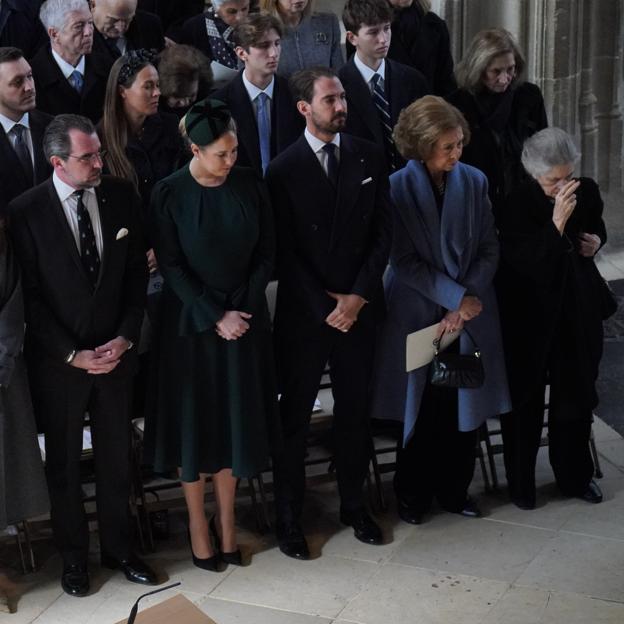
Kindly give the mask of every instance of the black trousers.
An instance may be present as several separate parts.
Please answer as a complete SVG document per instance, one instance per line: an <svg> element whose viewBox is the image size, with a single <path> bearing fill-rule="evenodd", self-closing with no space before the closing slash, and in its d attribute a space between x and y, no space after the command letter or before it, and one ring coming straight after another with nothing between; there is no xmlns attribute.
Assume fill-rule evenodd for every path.
<svg viewBox="0 0 624 624"><path fill-rule="evenodd" d="M591 408L583 407L583 401L576 396L575 389L559 374L561 367L554 366L550 371L550 391L548 420L549 458L558 487L565 496L580 496L587 488L594 472L594 466L589 446L592 412ZM510 495L514 499L534 506L536 497L535 468L544 422L544 398L545 386L540 386L527 402L501 418L505 468Z"/></svg>
<svg viewBox="0 0 624 624"><path fill-rule="evenodd" d="M106 375L92 375L67 367L67 372L56 367L41 375L32 376L33 393L46 441L46 472L51 504L51 521L55 543L66 564L87 562L89 541L88 525L82 501L82 492L80 463L85 412L89 412L94 458L97 514L101 552L119 559L127 557L131 551L131 540L128 503L130 484L129 466L130 432L131 378Z"/></svg>
<svg viewBox="0 0 624 624"><path fill-rule="evenodd" d="M369 396L375 336L372 324L357 322L349 332L344 334L328 326L305 336L278 334L276 344L279 383L281 392L280 409L284 440L283 449L273 460L277 518L282 522L298 521L302 513L305 485L305 465L306 441L314 402L326 364L329 362L334 404L333 431L333 447L339 493L343 511L362 508L362 489L370 457Z"/></svg>
<svg viewBox="0 0 624 624"><path fill-rule="evenodd" d="M474 474L477 431L462 432L458 430L458 415L457 390L438 388L427 383L423 395L413 435L405 447L397 451L397 466L394 481L395 494L400 502L421 513L428 511L435 497L444 509L453 512L460 512L465 506L469 486Z"/></svg>

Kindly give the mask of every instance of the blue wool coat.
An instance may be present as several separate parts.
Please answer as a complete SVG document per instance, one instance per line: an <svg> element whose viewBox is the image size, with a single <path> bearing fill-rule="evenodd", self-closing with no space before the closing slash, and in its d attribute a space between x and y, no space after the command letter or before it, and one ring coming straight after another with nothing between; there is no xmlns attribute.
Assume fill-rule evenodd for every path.
<svg viewBox="0 0 624 624"><path fill-rule="evenodd" d="M388 418L404 422L404 441L408 440L414 428L429 368L423 367L409 373L405 373L405 342L407 334L439 322L448 310L457 310L464 295L476 295L484 306L481 314L466 325L481 351L485 375L485 384L479 389L459 389L458 394L458 426L461 431L471 431L480 426L487 417L510 411L511 405L509 397L496 298L492 284L499 258L499 246L488 196L487 180L482 172L460 162L448 173L441 218L425 166L412 160L401 170L391 176L391 194L394 206L394 235L390 263L384 283L388 309L378 345L372 415L376 418ZM463 334L460 339L460 351L468 354L473 348L469 338Z"/></svg>

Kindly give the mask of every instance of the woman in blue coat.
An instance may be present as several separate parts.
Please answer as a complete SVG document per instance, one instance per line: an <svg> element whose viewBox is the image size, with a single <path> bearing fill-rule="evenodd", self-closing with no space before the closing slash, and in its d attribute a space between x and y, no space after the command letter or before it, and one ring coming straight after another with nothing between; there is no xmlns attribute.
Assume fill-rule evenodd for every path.
<svg viewBox="0 0 624 624"><path fill-rule="evenodd" d="M479 510L467 494L474 470L476 431L486 418L510 410L496 299L492 284L499 258L499 247L488 195L487 180L481 171L459 162L463 146L469 139L469 130L462 113L437 96L425 96L402 111L394 131L397 149L409 161L406 167L391 176L391 191L394 207L394 235L390 263L385 282L388 312L379 343L373 417L394 419L404 422L404 447L398 452L395 485L400 516L407 522L418 524L436 497L443 509L469 516L479 516ZM445 332L458 332L467 327L481 351L486 380L479 389L442 389L428 384L428 366L405 373L406 335L439 322ZM475 349L465 331L452 347L466 354Z"/></svg>

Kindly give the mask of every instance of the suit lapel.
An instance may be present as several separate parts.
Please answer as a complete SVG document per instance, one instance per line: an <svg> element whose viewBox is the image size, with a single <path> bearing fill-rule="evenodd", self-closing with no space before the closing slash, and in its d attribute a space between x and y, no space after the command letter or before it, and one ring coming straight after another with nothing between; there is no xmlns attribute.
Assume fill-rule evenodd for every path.
<svg viewBox="0 0 624 624"><path fill-rule="evenodd" d="M242 71L238 76L234 78L230 86L232 92L232 96L229 103L231 108L232 113L238 124L238 132L240 137L244 143L252 166L258 171L262 171L260 156L260 150L258 132L256 121L255 113L247 91L242 80Z"/></svg>
<svg viewBox="0 0 624 624"><path fill-rule="evenodd" d="M371 91L351 58L344 70L344 74L347 78L347 84L344 85L349 97L349 115L353 115L353 110L358 115L374 137L375 141L379 144L383 144L384 139L378 113L372 98Z"/></svg>
<svg viewBox="0 0 624 624"><path fill-rule="evenodd" d="M102 249L100 269L97 283L95 289L97 290L102 280L110 260L110 256L115 240L116 234L114 224L111 218L110 210L108 210L109 198L105 189L101 186L96 188L96 194L101 225L102 235Z"/></svg>
<svg viewBox="0 0 624 624"><path fill-rule="evenodd" d="M17 177L17 184L13 184L17 187L27 190L30 186L27 180L24 170L20 161L19 160L15 151L11 145L9 138L2 128L0 126L0 153L2 153L3 168L6 167L6 171L12 173L9 175Z"/></svg>
<svg viewBox="0 0 624 624"><path fill-rule="evenodd" d="M30 120L31 134L33 146L34 162L34 173L35 185L47 178L50 170L50 166L44 155L42 147L44 133L46 125L35 110L30 115Z"/></svg>
<svg viewBox="0 0 624 624"><path fill-rule="evenodd" d="M364 178L365 167L363 158L355 151L352 143L347 134L341 134L340 159L339 177L336 202L330 242L330 248L335 245L349 219L350 215L356 204L359 195L361 183Z"/></svg>
<svg viewBox="0 0 624 624"><path fill-rule="evenodd" d="M42 71L37 74L38 83L37 84L37 91L53 94L53 101L62 101L66 103L67 110L75 109L79 109L80 105L80 96L64 76L61 70L53 58L49 44L47 48L39 52L42 54Z"/></svg>

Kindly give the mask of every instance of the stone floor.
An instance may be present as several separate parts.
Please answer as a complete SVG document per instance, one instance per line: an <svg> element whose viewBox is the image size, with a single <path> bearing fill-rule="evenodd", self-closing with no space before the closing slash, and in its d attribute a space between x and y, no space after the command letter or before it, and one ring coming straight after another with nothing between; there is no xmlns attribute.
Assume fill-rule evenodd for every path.
<svg viewBox="0 0 624 624"><path fill-rule="evenodd" d="M541 449L538 464L539 504L535 511L520 511L505 500L504 493L485 494L478 470L472 488L486 516L478 520L445 513L435 513L424 525L412 526L400 522L393 508L378 516L389 543L376 547L361 544L337 520L337 495L333 483L313 488L308 498L306 530L315 559L307 562L294 561L280 554L271 535L256 534L250 509L243 502L240 507L241 543L252 564L240 568L230 567L223 573L208 573L192 566L184 535L182 514L171 514L171 529L175 536L147 557L164 582L182 581L181 591L219 624L249 623L254 624L436 624L461 622L465 624L622 624L624 620L624 439L599 419L594 427L605 478L600 481L606 500L599 506L557 496L545 449ZM127 583L121 574L98 569L95 545L92 560L92 594L80 599L64 595L59 586L60 561L45 541L35 545L43 566L37 573L21 577L17 614L0 613L0 624L112 624L124 618L143 588ZM173 594L167 592L141 603L144 608Z"/></svg>

